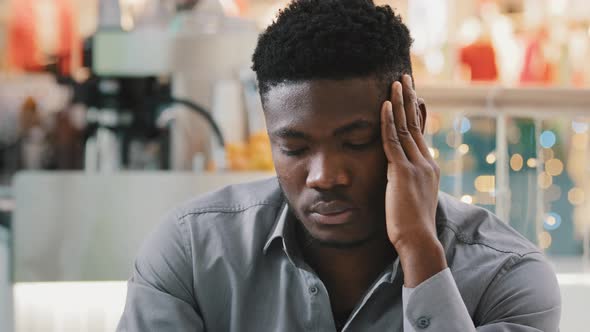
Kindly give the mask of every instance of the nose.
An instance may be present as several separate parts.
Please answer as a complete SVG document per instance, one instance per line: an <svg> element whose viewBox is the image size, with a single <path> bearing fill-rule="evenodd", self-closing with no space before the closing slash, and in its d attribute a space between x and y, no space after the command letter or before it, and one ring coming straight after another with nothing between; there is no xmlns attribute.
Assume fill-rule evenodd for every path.
<svg viewBox="0 0 590 332"><path fill-rule="evenodd" d="M322 190L328 190L338 186L349 186L351 183L351 177L349 173L348 168L345 162L336 156L332 156L324 154L321 154L311 159L306 182L307 187Z"/></svg>

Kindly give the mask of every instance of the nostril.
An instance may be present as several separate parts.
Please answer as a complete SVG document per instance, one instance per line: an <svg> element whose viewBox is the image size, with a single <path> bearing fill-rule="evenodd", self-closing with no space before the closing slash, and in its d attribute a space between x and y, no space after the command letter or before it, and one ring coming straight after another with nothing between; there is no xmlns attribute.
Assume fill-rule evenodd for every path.
<svg viewBox="0 0 590 332"><path fill-rule="evenodd" d="M343 186L350 185L351 178L345 164L342 163L340 158L322 156L313 159L309 165L309 170L307 180L307 187L319 189L330 189L339 186Z"/></svg>

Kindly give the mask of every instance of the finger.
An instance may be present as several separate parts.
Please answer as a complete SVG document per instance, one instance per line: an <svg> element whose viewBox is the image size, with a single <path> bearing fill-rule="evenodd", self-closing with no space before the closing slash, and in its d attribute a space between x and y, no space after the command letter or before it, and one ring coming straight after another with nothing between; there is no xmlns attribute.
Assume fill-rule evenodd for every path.
<svg viewBox="0 0 590 332"><path fill-rule="evenodd" d="M405 74L402 78L403 84L403 90L404 102L406 111L407 123L408 128L417 147L422 157L428 160L431 156L421 130L419 113L418 100L413 85L412 79L410 75Z"/></svg>
<svg viewBox="0 0 590 332"><path fill-rule="evenodd" d="M403 90L403 94L404 102L406 113L407 125L413 137L417 132L420 132L420 126L418 113L417 100L416 94L413 88L411 76L406 74L402 76Z"/></svg>
<svg viewBox="0 0 590 332"><path fill-rule="evenodd" d="M394 120L397 135L403 149L407 157L407 159L413 162L419 161L422 157L421 153L418 148L409 130L407 125L405 105L404 106L403 88L401 83L396 81L392 85L392 100Z"/></svg>
<svg viewBox="0 0 590 332"><path fill-rule="evenodd" d="M392 105L391 101L385 101L382 106L381 113L381 129L383 148L386 156L389 163L393 163L406 160L407 162L407 158L400 143L394 124Z"/></svg>

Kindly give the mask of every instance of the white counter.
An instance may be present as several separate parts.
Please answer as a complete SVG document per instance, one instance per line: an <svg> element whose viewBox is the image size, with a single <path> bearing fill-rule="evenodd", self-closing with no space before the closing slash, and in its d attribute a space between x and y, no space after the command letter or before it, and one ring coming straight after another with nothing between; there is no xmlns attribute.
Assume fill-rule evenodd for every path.
<svg viewBox="0 0 590 332"><path fill-rule="evenodd" d="M9 245L9 232L2 226L0 226L0 331L12 331L12 292L10 264Z"/></svg>
<svg viewBox="0 0 590 332"><path fill-rule="evenodd" d="M56 331L99 332L113 331L123 309L126 287L124 280L128 278L137 249L147 233L158 223L166 210L191 197L229 184L269 177L273 174L255 173L211 174L201 175L186 173L143 173L107 175L88 175L76 172L60 173L22 173L15 181L16 210L13 217L15 257L15 270L16 280L14 302L16 332ZM590 324L590 316L586 312L590 302L590 261L579 258L567 259L551 258L557 273L563 299L561 332L576 332L587 331ZM7 256L0 232L0 294L6 294L2 286L7 284L3 266ZM4 298L0 296L0 331L4 332L2 305Z"/></svg>

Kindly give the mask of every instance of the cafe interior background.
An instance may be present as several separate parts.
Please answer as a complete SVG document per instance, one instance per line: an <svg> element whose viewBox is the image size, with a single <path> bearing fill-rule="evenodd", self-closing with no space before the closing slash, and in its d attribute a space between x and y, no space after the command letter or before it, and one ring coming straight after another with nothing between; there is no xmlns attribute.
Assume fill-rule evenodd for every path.
<svg viewBox="0 0 590 332"><path fill-rule="evenodd" d="M273 176L273 167L254 75L249 67L258 32L271 22L286 0L0 0L0 331L114 331L124 304L127 279L139 244L167 210L190 197L232 183ZM374 2L393 6L403 17L414 37L412 57L418 94L428 102L430 113L426 130L430 151L442 169L441 189L466 202L490 209L544 251L555 268L563 296L562 332L590 331L590 183L590 4L583 0L393 0Z"/></svg>

